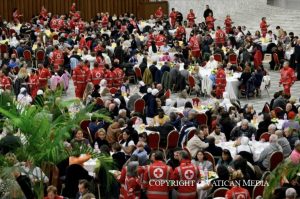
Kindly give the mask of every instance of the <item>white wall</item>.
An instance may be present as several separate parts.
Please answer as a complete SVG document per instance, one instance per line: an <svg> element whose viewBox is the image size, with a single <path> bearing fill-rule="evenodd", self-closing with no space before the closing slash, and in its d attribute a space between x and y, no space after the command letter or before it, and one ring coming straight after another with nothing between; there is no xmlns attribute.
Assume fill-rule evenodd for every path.
<svg viewBox="0 0 300 199"><path fill-rule="evenodd" d="M182 13L185 20L188 13L191 8L193 9L195 13L197 18L196 21L198 23L204 21L203 14L206 5L209 5L212 10L213 10L215 18L223 23L226 15L242 7L249 7L249 8L264 4L265 5L267 4L267 0L168 0L169 4L169 9L174 8ZM218 21L215 22L218 23Z"/></svg>

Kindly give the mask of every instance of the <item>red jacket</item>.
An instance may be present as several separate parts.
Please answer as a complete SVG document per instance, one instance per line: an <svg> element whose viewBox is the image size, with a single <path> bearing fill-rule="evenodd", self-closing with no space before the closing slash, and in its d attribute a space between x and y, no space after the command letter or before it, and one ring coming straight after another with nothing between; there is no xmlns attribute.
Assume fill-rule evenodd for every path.
<svg viewBox="0 0 300 199"><path fill-rule="evenodd" d="M224 44L225 42L226 35L223 30L219 29L221 30L217 30L215 34L215 43L220 44Z"/></svg>
<svg viewBox="0 0 300 199"><path fill-rule="evenodd" d="M254 67L256 68L261 66L262 64L263 56L261 51L260 50L256 50L254 56Z"/></svg>
<svg viewBox="0 0 300 199"><path fill-rule="evenodd" d="M194 13L190 13L187 15L187 19L188 21L190 26L193 26L195 22L195 18L196 18Z"/></svg>
<svg viewBox="0 0 300 199"><path fill-rule="evenodd" d="M184 27L183 26L179 26L176 31L175 36L177 39L182 39L182 38L186 33L186 31Z"/></svg>
<svg viewBox="0 0 300 199"><path fill-rule="evenodd" d="M267 31L268 25L267 27L267 22L265 21L261 21L260 25L261 31L262 33L266 33Z"/></svg>
<svg viewBox="0 0 300 199"><path fill-rule="evenodd" d="M177 13L174 11L175 12L172 11L169 15L172 27L173 26L175 25Z"/></svg>
<svg viewBox="0 0 300 199"><path fill-rule="evenodd" d="M190 163L192 162L189 160L183 160L182 162L181 160L180 166L176 167L174 171L174 180L176 181L180 181L188 183L184 186L178 186L177 193L178 191L178 195L177 198L180 199L192 199L196 198L197 184L198 180L200 180L200 172L198 168L194 165Z"/></svg>
<svg viewBox="0 0 300 199"><path fill-rule="evenodd" d="M45 19L46 19L48 14L46 9L43 7L40 12L40 16L44 18Z"/></svg>
<svg viewBox="0 0 300 199"><path fill-rule="evenodd" d="M296 79L294 70L290 67L286 68L283 67L280 71L281 77L280 79L280 83L284 85L292 85L295 81Z"/></svg>
<svg viewBox="0 0 300 199"><path fill-rule="evenodd" d="M250 195L247 189L240 187L235 187L237 186L233 187L229 190L226 193L225 198L228 199L239 199L237 198L246 199L251 199Z"/></svg>
<svg viewBox="0 0 300 199"><path fill-rule="evenodd" d="M102 68L103 68L106 62L105 63L105 59L99 56L96 57L96 62L97 62L99 67Z"/></svg>
<svg viewBox="0 0 300 199"><path fill-rule="evenodd" d="M213 29L214 27L214 23L215 19L211 16L208 16L206 19L206 24L208 28L209 29Z"/></svg>
<svg viewBox="0 0 300 199"><path fill-rule="evenodd" d="M54 50L51 58L51 62L55 64L57 61L58 63L58 60L64 59L63 52L60 50Z"/></svg>
<svg viewBox="0 0 300 199"><path fill-rule="evenodd" d="M50 24L51 29L58 29L58 22L56 18L52 18L54 19L51 19Z"/></svg>
<svg viewBox="0 0 300 199"><path fill-rule="evenodd" d="M30 90L32 98L36 98L35 97L37 94L37 92L39 88L38 86L39 82L39 76L37 75L30 75L29 80L29 84L30 82L29 87L30 85Z"/></svg>
<svg viewBox="0 0 300 199"><path fill-rule="evenodd" d="M73 69L73 74L72 78L74 82L74 85L77 86L79 84L85 84L90 81L90 70L85 66L76 66L74 70Z"/></svg>
<svg viewBox="0 0 300 199"><path fill-rule="evenodd" d="M94 85L99 85L100 81L104 78L104 73L103 69L99 67L96 67L92 69L91 72L91 80Z"/></svg>
<svg viewBox="0 0 300 199"><path fill-rule="evenodd" d="M151 46L152 41L156 40L155 39L154 35L152 34L154 33L149 33L148 38L147 44L149 48L149 46Z"/></svg>
<svg viewBox="0 0 300 199"><path fill-rule="evenodd" d="M217 88L218 87L225 88L226 86L226 75L224 70L222 69L218 69L217 73L216 74L216 81L215 79L216 83Z"/></svg>
<svg viewBox="0 0 300 199"><path fill-rule="evenodd" d="M164 35L160 34L156 37L156 45L159 47L164 45L166 41L166 37Z"/></svg>
<svg viewBox="0 0 300 199"><path fill-rule="evenodd" d="M231 30L232 26L232 22L231 18L226 18L224 24L226 28L226 32L228 35Z"/></svg>
<svg viewBox="0 0 300 199"><path fill-rule="evenodd" d="M189 48L190 46L191 51L200 51L200 47L198 39L196 35L192 37L191 36L189 43Z"/></svg>
<svg viewBox="0 0 300 199"><path fill-rule="evenodd" d="M168 199L169 197L169 192L172 188L172 186L167 186L171 184L169 184L164 181L167 180L173 180L173 173L172 168L161 161L155 161L152 165L148 166L147 169L144 174L143 183L145 187L147 190L147 195L148 199Z"/></svg>
<svg viewBox="0 0 300 199"><path fill-rule="evenodd" d="M163 17L163 13L162 9L157 9L157 11L155 13L155 17L160 19L161 18Z"/></svg>
<svg viewBox="0 0 300 199"><path fill-rule="evenodd" d="M100 45L98 44L94 49L95 52L101 51L102 53L104 50L104 48Z"/></svg>
<svg viewBox="0 0 300 199"><path fill-rule="evenodd" d="M43 68L38 70L39 78L39 87L41 88L45 88L47 86L48 82L48 80L51 76L51 74L48 68Z"/></svg>
<svg viewBox="0 0 300 199"><path fill-rule="evenodd" d="M103 16L101 23L102 23L102 27L107 27L108 23L108 17L107 16Z"/></svg>
<svg viewBox="0 0 300 199"><path fill-rule="evenodd" d="M9 79L9 78L4 75L1 77L0 78L0 85L1 89L6 90L6 89L10 89L11 85L11 83Z"/></svg>

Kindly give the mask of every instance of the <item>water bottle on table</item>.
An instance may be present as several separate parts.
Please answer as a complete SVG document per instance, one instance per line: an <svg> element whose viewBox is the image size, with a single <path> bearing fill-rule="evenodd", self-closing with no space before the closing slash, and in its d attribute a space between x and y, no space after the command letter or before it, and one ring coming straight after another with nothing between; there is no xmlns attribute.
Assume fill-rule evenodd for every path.
<svg viewBox="0 0 300 199"><path fill-rule="evenodd" d="M208 183L208 176L209 178L208 174L209 176L208 171L206 167L204 170L204 180L207 185Z"/></svg>
<svg viewBox="0 0 300 199"><path fill-rule="evenodd" d="M285 112L284 117L285 122L287 119L287 114Z"/></svg>

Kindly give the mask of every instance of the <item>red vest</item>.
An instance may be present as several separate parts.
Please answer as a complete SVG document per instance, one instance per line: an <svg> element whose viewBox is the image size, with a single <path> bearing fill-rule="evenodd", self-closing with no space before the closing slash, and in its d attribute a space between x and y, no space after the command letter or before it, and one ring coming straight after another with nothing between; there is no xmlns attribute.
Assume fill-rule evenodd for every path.
<svg viewBox="0 0 300 199"><path fill-rule="evenodd" d="M232 25L232 21L231 18L226 18L224 24L226 28L226 33L228 34L231 30Z"/></svg>
<svg viewBox="0 0 300 199"><path fill-rule="evenodd" d="M166 40L165 36L160 34L156 37L156 45L159 46L159 47L164 45Z"/></svg>
<svg viewBox="0 0 300 199"><path fill-rule="evenodd" d="M108 17L104 16L103 17L101 23L102 23L102 27L107 27L108 23Z"/></svg>
<svg viewBox="0 0 300 199"><path fill-rule="evenodd" d="M219 87L225 88L226 86L226 75L224 70L222 69L218 69L217 73L216 74L216 86Z"/></svg>
<svg viewBox="0 0 300 199"><path fill-rule="evenodd" d="M280 71L281 76L280 83L282 83L284 85L292 85L296 79L295 77L295 73L293 69L289 67L287 69L283 68Z"/></svg>
<svg viewBox="0 0 300 199"><path fill-rule="evenodd" d="M36 75L30 75L29 80L29 84L30 82L29 87L30 85L30 90L32 98L36 98L35 97L37 94L38 89L39 77Z"/></svg>
<svg viewBox="0 0 300 199"><path fill-rule="evenodd" d="M194 36L190 38L189 45L192 51L200 51L200 47L198 39L196 36Z"/></svg>
<svg viewBox="0 0 300 199"><path fill-rule="evenodd" d="M11 84L9 79L7 79L9 78L3 75L0 79L0 85L1 89L6 90L6 89L10 89Z"/></svg>
<svg viewBox="0 0 300 199"><path fill-rule="evenodd" d="M223 31L224 30L219 29L221 30L217 30L215 34L216 34L215 41L215 43L220 44L224 44L225 42L226 35L225 34Z"/></svg>
<svg viewBox="0 0 300 199"><path fill-rule="evenodd" d="M178 194L177 198L180 199L193 199L196 197L197 183L199 179L200 181L200 173L198 169L195 165L191 164L190 160L185 160L181 162L180 166L176 167L174 171L174 180L175 180L187 183L183 186L178 186Z"/></svg>
<svg viewBox="0 0 300 199"><path fill-rule="evenodd" d="M194 13L190 13L187 15L187 19L189 23L189 26L192 27L194 25L195 21L195 14Z"/></svg>
<svg viewBox="0 0 300 199"><path fill-rule="evenodd" d="M158 18L162 18L163 16L163 11L160 9L158 9L155 13L155 17Z"/></svg>
<svg viewBox="0 0 300 199"><path fill-rule="evenodd" d="M96 62L97 62L99 67L104 67L105 63L106 63L104 58L103 58L99 56L96 57Z"/></svg>
<svg viewBox="0 0 300 199"><path fill-rule="evenodd" d="M94 85L99 85L100 82L103 78L104 77L104 73L102 69L98 67L97 67L91 70L91 80Z"/></svg>
<svg viewBox="0 0 300 199"><path fill-rule="evenodd" d="M79 84L85 84L90 81L90 70L85 66L82 67L78 66L73 70L73 74L72 78L74 82L74 85L77 86Z"/></svg>
<svg viewBox="0 0 300 199"><path fill-rule="evenodd" d="M175 37L178 39L182 39L183 35L185 35L186 32L184 27L183 26L179 26L176 31L176 33Z"/></svg>
<svg viewBox="0 0 300 199"><path fill-rule="evenodd" d="M173 173L172 168L167 165L161 161L155 161L152 165L148 166L148 167L144 174L144 178L143 182L145 186L147 189L147 195L148 199L168 199L169 190L173 189L172 188L167 182L164 181L169 180L173 180Z"/></svg>
<svg viewBox="0 0 300 199"><path fill-rule="evenodd" d="M116 76L114 72L113 74L113 72L109 70L105 70L104 73L105 78L107 81L107 87L112 87L113 85L114 79Z"/></svg>
<svg viewBox="0 0 300 199"><path fill-rule="evenodd" d="M47 86L48 82L48 80L51 76L51 74L49 70L50 69L44 68L40 69L39 70L39 87L41 88Z"/></svg>
<svg viewBox="0 0 300 199"><path fill-rule="evenodd" d="M176 12L171 12L169 15L171 21L171 25L174 26L175 25L176 17L177 16Z"/></svg>

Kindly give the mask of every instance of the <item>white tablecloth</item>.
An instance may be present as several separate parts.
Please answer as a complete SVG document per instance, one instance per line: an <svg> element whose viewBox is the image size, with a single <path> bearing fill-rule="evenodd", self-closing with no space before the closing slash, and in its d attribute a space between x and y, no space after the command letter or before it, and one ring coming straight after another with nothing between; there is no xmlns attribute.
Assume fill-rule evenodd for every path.
<svg viewBox="0 0 300 199"><path fill-rule="evenodd" d="M238 79L241 75L241 73L234 73L233 76L228 76L227 74L226 81L226 86L225 91L227 92L230 99L237 99L239 90L238 88L239 84L240 84ZM202 67L200 67L199 74L202 78L202 82L201 80L202 86L202 92L205 93L210 94L210 91L211 93L213 83L211 79L210 78L212 70L213 69L206 69Z"/></svg>
<svg viewBox="0 0 300 199"><path fill-rule="evenodd" d="M186 37L187 41L189 41L191 30L192 32L192 28L185 28L186 32ZM171 29L173 30L169 30L169 33L172 35L174 35L176 31L176 29Z"/></svg>
<svg viewBox="0 0 300 199"><path fill-rule="evenodd" d="M154 23L142 22L137 24L138 26L140 31L144 31L142 30L147 26L153 27L156 25Z"/></svg>
<svg viewBox="0 0 300 199"><path fill-rule="evenodd" d="M89 173L90 176L95 176L95 172L94 172L95 170L97 159L91 159L89 160L83 164L84 169L86 169Z"/></svg>
<svg viewBox="0 0 300 199"><path fill-rule="evenodd" d="M269 142L262 142L254 141L256 142L249 141L249 144L253 152L253 159L254 161L258 161L261 153L269 144ZM230 152L233 158L236 156L237 149L234 145L235 142L233 141L228 141L230 142L226 142L215 144L218 146L222 148L223 149L228 149Z"/></svg>

